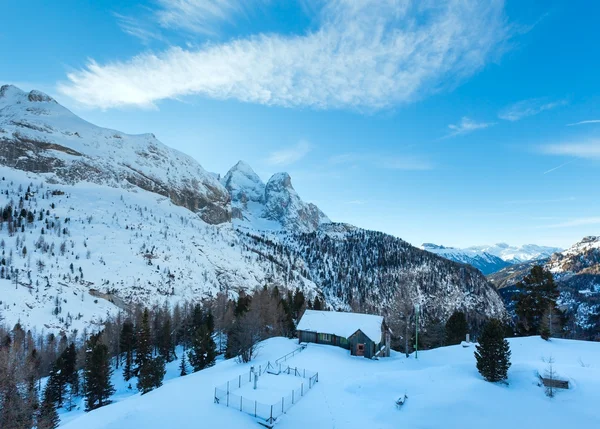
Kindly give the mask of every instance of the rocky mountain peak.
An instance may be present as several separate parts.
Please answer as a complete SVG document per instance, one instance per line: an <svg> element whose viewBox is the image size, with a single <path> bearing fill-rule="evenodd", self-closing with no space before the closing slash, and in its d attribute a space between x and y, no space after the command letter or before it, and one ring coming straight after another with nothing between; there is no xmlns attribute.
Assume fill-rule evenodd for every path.
<svg viewBox="0 0 600 429"><path fill-rule="evenodd" d="M221 182L229 192L233 202L238 202L246 208L248 201L252 201L262 203L264 200L265 186L260 178L248 164L243 161L240 161L233 166L223 178Z"/></svg>

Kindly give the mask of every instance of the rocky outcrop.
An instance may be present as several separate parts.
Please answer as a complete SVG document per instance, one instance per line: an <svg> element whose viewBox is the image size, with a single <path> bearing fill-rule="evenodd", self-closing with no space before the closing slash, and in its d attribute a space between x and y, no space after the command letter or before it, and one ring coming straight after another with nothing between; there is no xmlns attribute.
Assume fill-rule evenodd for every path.
<svg viewBox="0 0 600 429"><path fill-rule="evenodd" d="M257 229L277 229L281 228L295 232L312 232L317 230L320 226L331 223L326 215L315 205L311 203L305 203L299 196L293 187L288 173L278 173L272 176L266 186L249 165L240 160L223 178L222 183L230 193L232 201L234 224L238 221L241 226L253 226ZM260 222L265 220L272 222L270 223Z"/></svg>

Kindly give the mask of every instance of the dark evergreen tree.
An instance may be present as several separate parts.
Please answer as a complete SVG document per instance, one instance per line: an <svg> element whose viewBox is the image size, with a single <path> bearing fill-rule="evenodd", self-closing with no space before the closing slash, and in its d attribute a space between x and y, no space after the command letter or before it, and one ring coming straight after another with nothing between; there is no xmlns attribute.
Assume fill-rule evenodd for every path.
<svg viewBox="0 0 600 429"><path fill-rule="evenodd" d="M468 332L468 326L465 314L461 311L455 311L447 321L446 324L446 345L452 345L459 344L465 339Z"/></svg>
<svg viewBox="0 0 600 429"><path fill-rule="evenodd" d="M179 368L180 370L180 376L186 376L187 374L187 370L186 355L185 351L184 351L181 359Z"/></svg>
<svg viewBox="0 0 600 429"><path fill-rule="evenodd" d="M516 298L515 312L518 318L517 329L521 335L536 335L540 334L543 317L544 313L550 308L554 311L556 308L556 300L559 296L559 292L552 275L549 271L545 270L542 266L536 265L531 270L529 274L520 282L516 286L520 291Z"/></svg>
<svg viewBox="0 0 600 429"><path fill-rule="evenodd" d="M157 335L157 340L158 350L159 354L163 356L166 362L170 362L174 360L175 354L173 339L173 333L171 317L170 313L168 309L161 311L161 318L160 329Z"/></svg>
<svg viewBox="0 0 600 429"><path fill-rule="evenodd" d="M123 324L120 335L120 348L121 352L125 354L125 362L123 372L123 376L126 382L134 376L133 362L135 347L135 332L133 323L129 320L126 320Z"/></svg>
<svg viewBox="0 0 600 429"><path fill-rule="evenodd" d="M136 364L136 373L139 373L142 366L152 358L152 339L150 327L149 312L147 308L144 310L140 329L138 330L137 341Z"/></svg>
<svg viewBox="0 0 600 429"><path fill-rule="evenodd" d="M191 347L188 353L189 361L195 372L209 367L214 365L216 357L216 345L212 337L212 333L205 324L198 328L192 339Z"/></svg>
<svg viewBox="0 0 600 429"><path fill-rule="evenodd" d="M58 427L60 420L57 411L55 402L52 397L47 388L46 388L43 395L43 400L39 412L37 422L37 429L54 429Z"/></svg>
<svg viewBox="0 0 600 429"><path fill-rule="evenodd" d="M318 296L315 296L313 304L313 309L316 310L323 310L323 305L321 301Z"/></svg>
<svg viewBox="0 0 600 429"><path fill-rule="evenodd" d="M62 373L64 366L64 362L62 354L55 362L50 372L45 392L52 401L56 403L59 408L63 406L63 404L65 393L65 382Z"/></svg>
<svg viewBox="0 0 600 429"><path fill-rule="evenodd" d="M505 328L502 322L496 319L490 319L484 326L476 348L475 355L477 363L476 365L479 372L487 381L494 382L502 381L507 379L507 373L510 366L510 359L511 353L508 341L504 338Z"/></svg>
<svg viewBox="0 0 600 429"><path fill-rule="evenodd" d="M86 411L89 411L101 407L110 403L109 398L115 391L111 383L112 367L111 369L108 347L100 341L100 334L94 334L87 343L84 371L84 393L86 405Z"/></svg>
<svg viewBox="0 0 600 429"><path fill-rule="evenodd" d="M161 355L144 362L139 371L137 387L142 394L146 394L152 390L161 386L166 372L165 367L165 360Z"/></svg>

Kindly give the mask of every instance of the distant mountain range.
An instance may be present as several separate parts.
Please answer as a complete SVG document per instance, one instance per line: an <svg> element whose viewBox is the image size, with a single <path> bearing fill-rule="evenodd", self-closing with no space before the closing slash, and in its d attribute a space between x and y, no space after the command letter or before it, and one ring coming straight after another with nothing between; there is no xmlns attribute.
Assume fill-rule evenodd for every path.
<svg viewBox="0 0 600 429"><path fill-rule="evenodd" d="M531 244L520 246L513 246L503 243L492 245L473 246L466 248L459 248L447 247L430 243L426 243L421 246L425 250L439 255L451 260L472 265L486 275L494 273L512 265L525 263L531 261L547 258L556 252L560 252L560 248L535 245Z"/></svg>

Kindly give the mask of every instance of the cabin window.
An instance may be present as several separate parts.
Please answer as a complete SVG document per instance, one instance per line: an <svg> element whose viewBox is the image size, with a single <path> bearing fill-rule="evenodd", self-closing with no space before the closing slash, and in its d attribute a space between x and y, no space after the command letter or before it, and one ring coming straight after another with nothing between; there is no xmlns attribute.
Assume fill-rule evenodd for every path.
<svg viewBox="0 0 600 429"><path fill-rule="evenodd" d="M319 334L319 340L325 342L331 342L331 335L329 334Z"/></svg>
<svg viewBox="0 0 600 429"><path fill-rule="evenodd" d="M342 346L346 346L348 345L348 341L347 338L343 337L340 337L340 345Z"/></svg>

